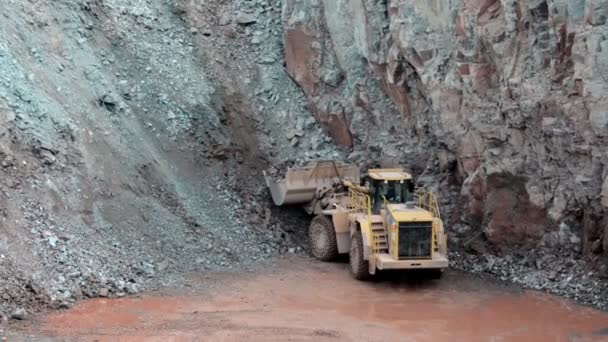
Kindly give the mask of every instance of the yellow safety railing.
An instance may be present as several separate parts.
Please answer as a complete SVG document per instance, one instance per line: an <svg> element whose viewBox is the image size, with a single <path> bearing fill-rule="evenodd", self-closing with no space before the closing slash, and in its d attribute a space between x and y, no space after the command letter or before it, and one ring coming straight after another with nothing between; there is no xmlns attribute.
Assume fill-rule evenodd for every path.
<svg viewBox="0 0 608 342"><path fill-rule="evenodd" d="M417 191L415 195L416 195L418 206L419 207L428 211L436 218L441 219L439 207L437 199L434 193L430 192L422 191Z"/></svg>
<svg viewBox="0 0 608 342"><path fill-rule="evenodd" d="M384 196L382 196L383 201L384 205L384 207L389 213L393 214L393 211L391 209L389 205L390 203L386 197Z"/></svg>
<svg viewBox="0 0 608 342"><path fill-rule="evenodd" d="M352 212L356 212L366 214L370 223L371 223L371 201L369 195L353 188L349 188L349 208Z"/></svg>
<svg viewBox="0 0 608 342"><path fill-rule="evenodd" d="M377 256L380 252L380 245L381 243L376 235L372 229L372 219L371 200L369 195L355 188L349 188L349 208L352 212L364 214L367 218L367 234L371 239L373 257L377 259Z"/></svg>
<svg viewBox="0 0 608 342"><path fill-rule="evenodd" d="M433 224L432 247L432 256L439 248L439 237L437 236L437 232L439 227L436 225L441 224L441 217L438 202L436 197L434 193L420 190L415 193L415 195L418 201L418 207L419 207L428 211L435 217Z"/></svg>

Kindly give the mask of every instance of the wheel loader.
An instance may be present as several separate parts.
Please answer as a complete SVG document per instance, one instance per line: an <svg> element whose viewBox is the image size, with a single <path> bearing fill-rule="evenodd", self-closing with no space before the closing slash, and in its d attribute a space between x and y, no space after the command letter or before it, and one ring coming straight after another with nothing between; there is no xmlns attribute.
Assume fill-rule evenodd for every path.
<svg viewBox="0 0 608 342"><path fill-rule="evenodd" d="M300 205L313 217L308 232L312 255L323 262L333 260L340 254L349 254L351 272L355 279L364 280L375 274L379 270L399 270L414 269L427 270L432 277L439 278L448 266L447 241L435 194L414 189L411 175L401 169L370 169L362 178L360 169L355 165L339 163L335 161L317 161L302 167L290 167L280 178L264 172L265 179L275 205Z"/></svg>

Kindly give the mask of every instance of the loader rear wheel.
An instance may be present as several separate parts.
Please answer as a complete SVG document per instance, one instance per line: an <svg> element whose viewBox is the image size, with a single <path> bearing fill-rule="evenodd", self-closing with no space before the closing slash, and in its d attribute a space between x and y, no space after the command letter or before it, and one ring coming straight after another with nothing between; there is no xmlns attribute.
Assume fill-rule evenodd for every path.
<svg viewBox="0 0 608 342"><path fill-rule="evenodd" d="M444 271L441 269L431 269L433 270L428 270L428 276L429 278L434 280L437 279L441 279L443 275Z"/></svg>
<svg viewBox="0 0 608 342"><path fill-rule="evenodd" d="M313 256L318 259L325 262L330 261L336 258L338 254L338 250L335 230L332 221L328 216L320 215L314 217L309 227L309 238L311 246L311 251Z"/></svg>
<svg viewBox="0 0 608 342"><path fill-rule="evenodd" d="M370 278L369 267L369 261L364 259L363 239L360 231L356 231L353 235L351 239L351 246L349 254L351 272L354 278L358 280L365 280Z"/></svg>

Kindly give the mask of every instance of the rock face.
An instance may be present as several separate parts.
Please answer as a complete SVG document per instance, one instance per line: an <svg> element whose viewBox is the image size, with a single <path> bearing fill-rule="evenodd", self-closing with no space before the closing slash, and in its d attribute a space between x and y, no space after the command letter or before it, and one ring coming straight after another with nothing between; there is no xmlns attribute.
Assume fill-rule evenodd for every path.
<svg viewBox="0 0 608 342"><path fill-rule="evenodd" d="M86 297L119 297L151 289L162 283L177 284L184 275L201 270L238 268L246 262L256 263L290 247L275 220L268 215L261 171L270 157L333 158L335 150L324 138L322 131L305 111L305 98L277 60L282 43L279 2L172 1L90 0L64 1L42 0L33 5L20 0L5 0L0 25L0 149L0 329L3 317L23 319L43 308L65 308ZM296 147L290 145L289 131L301 138ZM249 44L255 37L259 44Z"/></svg>
<svg viewBox="0 0 608 342"><path fill-rule="evenodd" d="M456 239L468 240L481 230L481 236L499 251L515 246L542 241L563 223L573 228L574 234L581 237L580 248L607 254L604 217L608 202L606 141L608 134L608 2L604 0L482 0L439 0L283 0L283 17L287 69L306 94L317 119L338 144L344 148L398 159L403 163L437 176L435 185L447 200L451 227L469 226L456 234Z"/></svg>

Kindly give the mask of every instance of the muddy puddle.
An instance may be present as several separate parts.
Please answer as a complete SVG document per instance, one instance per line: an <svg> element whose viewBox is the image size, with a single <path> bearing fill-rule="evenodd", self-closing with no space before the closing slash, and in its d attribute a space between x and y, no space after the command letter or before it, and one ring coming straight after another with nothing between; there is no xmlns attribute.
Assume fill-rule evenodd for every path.
<svg viewBox="0 0 608 342"><path fill-rule="evenodd" d="M102 299L87 301L68 311L53 313L15 327L8 340L94 341L435 341L608 341L608 313L578 306L568 301L535 292L520 291L458 273L451 273L439 281L412 280L402 276L390 276L371 283L363 283L352 280L343 264L320 264L307 261L291 260L259 274L228 274L208 275L203 279L193 279L193 287L140 298Z"/></svg>

